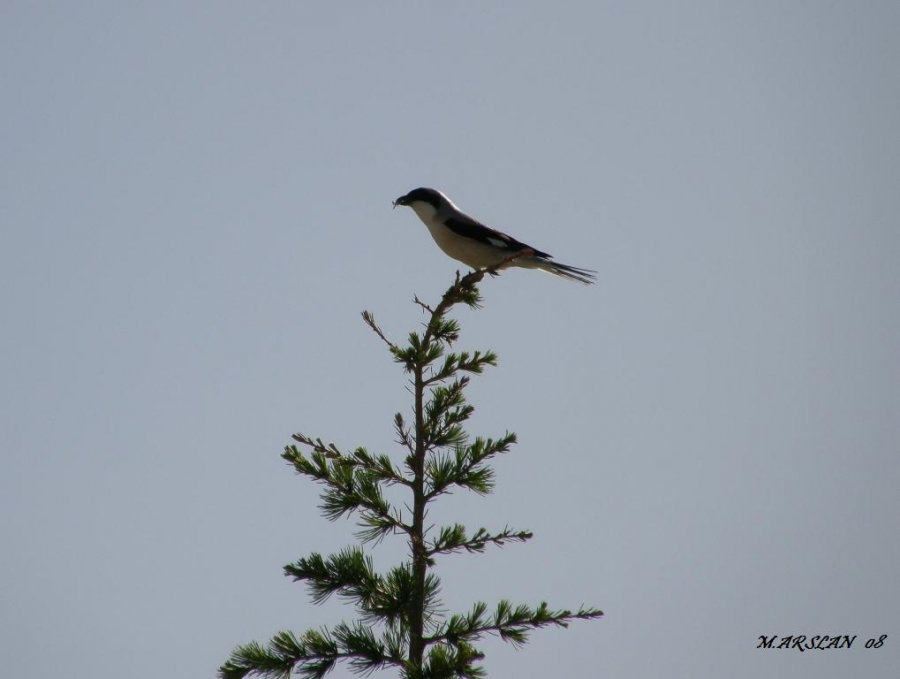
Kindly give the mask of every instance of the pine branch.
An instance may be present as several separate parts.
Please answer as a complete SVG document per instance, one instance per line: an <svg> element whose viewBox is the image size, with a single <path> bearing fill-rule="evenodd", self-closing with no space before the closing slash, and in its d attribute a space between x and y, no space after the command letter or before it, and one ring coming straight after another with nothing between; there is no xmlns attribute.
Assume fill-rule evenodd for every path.
<svg viewBox="0 0 900 679"><path fill-rule="evenodd" d="M330 459L339 460L338 464L362 467L380 481L409 485L409 482L395 466L387 455L372 456L362 446L355 449L351 455L344 455L333 443L325 444L320 438L314 439L301 433L295 433L291 437L300 443L311 447L314 453L320 453ZM293 464L298 457L304 457L292 446L286 448L286 453L281 456ZM312 475L304 465L304 469L297 469L298 472L313 476L317 480L324 480L318 477L322 470L318 468Z"/></svg>
<svg viewBox="0 0 900 679"><path fill-rule="evenodd" d="M415 332L411 332L407 337L408 347L398 347L394 355L395 362L402 364L406 373L413 373L419 369L424 370L435 361L443 356L444 352L443 344L439 342L434 342L431 336L421 336Z"/></svg>
<svg viewBox="0 0 900 679"><path fill-rule="evenodd" d="M306 581L314 603L321 604L333 594L352 599L362 607L367 607L379 589L380 579L374 571L372 561L359 547L350 547L326 559L316 552L284 567L285 574L297 581Z"/></svg>
<svg viewBox="0 0 900 679"><path fill-rule="evenodd" d="M411 455L415 453L415 445L409 428L406 424L401 414L397 413L394 420L394 429L398 436L397 442L408 450Z"/></svg>
<svg viewBox="0 0 900 679"><path fill-rule="evenodd" d="M434 309L430 306L419 299L417 295L414 295L414 303L421 307L422 309L430 315L434 315Z"/></svg>
<svg viewBox="0 0 900 679"><path fill-rule="evenodd" d="M598 609L582 608L575 612L565 609L552 612L544 601L536 608L532 609L525 605L513 606L508 600L501 600L492 616L486 615L487 607L483 602L478 602L468 615L455 614L431 636L425 639L426 644L446 642L455 644L461 641L477 640L487 633L494 634L518 647L527 642L528 632L533 629L554 625L565 628L573 620L584 620L600 618L604 613Z"/></svg>
<svg viewBox="0 0 900 679"><path fill-rule="evenodd" d="M449 554L464 551L471 553L483 553L487 545L492 544L501 547L510 542L525 542L533 537L533 533L529 531L512 531L508 527L499 533L491 534L483 527L479 528L474 535L467 537L465 527L459 524L452 526L443 527L436 538L431 542L427 551L429 557L439 554Z"/></svg>
<svg viewBox="0 0 900 679"><path fill-rule="evenodd" d="M477 438L474 443L464 447L457 447L453 455L433 455L426 466L426 475L429 487L427 497L429 501L439 495L449 492L449 488L454 485L466 488L482 495L489 493L494 485L494 471L484 463L497 454L506 453L516 441L516 434L508 433L498 440Z"/></svg>
<svg viewBox="0 0 900 679"><path fill-rule="evenodd" d="M408 604L414 588L414 580L410 564L406 563L392 568L383 576L375 573L371 558L365 555L360 547L350 547L326 558L317 553L310 555L284 567L285 575L297 581L306 581L313 603L320 604L335 594L354 603L369 624L382 623L392 628L407 629ZM431 612L430 618L437 612L437 597L440 591L440 579L435 575L430 573L425 584L424 598L426 610Z"/></svg>
<svg viewBox="0 0 900 679"><path fill-rule="evenodd" d="M497 366L497 355L492 351L483 352L475 350L471 355L467 352L452 353L446 356L444 362L440 368L433 372L431 376L425 380L424 385L428 386L447 379L459 371L468 372L475 374L482 374L486 365Z"/></svg>
<svg viewBox="0 0 900 679"><path fill-rule="evenodd" d="M475 665L477 661L483 660L484 654L471 645L463 641L453 643L437 643L432 645L429 651L420 675L424 679L444 679L451 678L480 679L486 676L484 669Z"/></svg>
<svg viewBox="0 0 900 679"><path fill-rule="evenodd" d="M295 446L287 446L281 457L294 466L296 472L309 476L326 486L320 497L320 508L329 520L334 520L356 511L360 514L358 524L363 529L356 534L364 541L380 540L390 531L401 531L408 534L411 529L402 519L400 513L385 500L380 485L401 484L409 487L410 483L386 456L373 457L360 447L351 455L344 455L332 444L324 445L320 439L313 440L302 434L295 434L294 438L304 444L312 446L314 450L308 458Z"/></svg>
<svg viewBox="0 0 900 679"><path fill-rule="evenodd" d="M397 350L397 346L386 338L384 333L376 323L373 314L367 310L360 313L366 323L386 344L391 352L393 353Z"/></svg>
<svg viewBox="0 0 900 679"><path fill-rule="evenodd" d="M402 668L405 664L405 649L403 643L394 635L389 633L377 640L370 627L358 622L351 626L344 623L337 624L333 630L309 630L298 637L290 632L279 632L264 646L256 642L237 647L232 653L230 658L219 670L219 679L242 679L250 674L271 679L289 679L293 671L305 679L321 679L341 660L348 660L351 670L359 674L367 674L379 669L391 666Z"/></svg>
<svg viewBox="0 0 900 679"><path fill-rule="evenodd" d="M423 430L424 446L426 451L444 447L462 445L466 440L466 435L460 425L468 419L474 411L474 407L465 402L464 390L470 380L466 375L446 385L434 387L431 393L431 397L425 406L424 431Z"/></svg>

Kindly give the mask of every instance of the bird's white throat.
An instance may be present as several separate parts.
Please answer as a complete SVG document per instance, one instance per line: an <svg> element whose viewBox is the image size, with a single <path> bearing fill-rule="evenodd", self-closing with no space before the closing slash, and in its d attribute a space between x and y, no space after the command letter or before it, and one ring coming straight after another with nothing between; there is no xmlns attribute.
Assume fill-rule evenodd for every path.
<svg viewBox="0 0 900 679"><path fill-rule="evenodd" d="M417 201L410 206L420 219L427 224L433 220L437 212L436 208L427 202Z"/></svg>

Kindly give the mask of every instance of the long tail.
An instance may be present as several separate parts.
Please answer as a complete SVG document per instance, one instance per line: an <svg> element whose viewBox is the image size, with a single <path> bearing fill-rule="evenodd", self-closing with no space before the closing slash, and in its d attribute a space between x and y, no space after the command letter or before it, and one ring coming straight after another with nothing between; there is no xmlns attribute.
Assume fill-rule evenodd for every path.
<svg viewBox="0 0 900 679"><path fill-rule="evenodd" d="M536 257L531 260L537 268L565 279L572 280L587 285L593 284L596 279L596 271L563 264Z"/></svg>

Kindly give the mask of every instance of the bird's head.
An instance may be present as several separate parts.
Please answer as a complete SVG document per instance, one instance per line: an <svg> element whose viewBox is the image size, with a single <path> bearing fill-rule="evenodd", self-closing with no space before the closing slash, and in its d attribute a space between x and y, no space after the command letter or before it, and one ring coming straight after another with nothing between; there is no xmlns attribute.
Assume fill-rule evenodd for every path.
<svg viewBox="0 0 900 679"><path fill-rule="evenodd" d="M447 198L437 190L426 188L417 188L402 196L393 201L393 207L402 206L413 206L417 203L425 203L437 210L441 204L449 202Z"/></svg>

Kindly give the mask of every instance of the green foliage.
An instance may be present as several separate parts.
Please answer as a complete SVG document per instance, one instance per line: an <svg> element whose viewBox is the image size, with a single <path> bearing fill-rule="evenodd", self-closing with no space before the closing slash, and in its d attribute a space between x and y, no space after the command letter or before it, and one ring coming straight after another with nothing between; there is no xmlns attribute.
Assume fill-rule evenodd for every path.
<svg viewBox="0 0 900 679"><path fill-rule="evenodd" d="M408 373L415 402L410 426L398 412L393 421L398 444L407 452L402 468L385 455L373 455L361 447L345 454L334 444L297 433L281 455L296 471L322 485L319 508L329 521L355 514L358 538L363 545L397 534L405 536L410 549L410 560L379 574L362 546L353 546L329 556L314 553L284 567L285 575L306 584L313 602L320 603L335 595L355 605L359 620L301 634L280 631L265 645L254 642L237 647L219 670L220 679L239 679L251 675L277 679L286 679L293 673L306 679L322 678L341 660L354 672L365 675L379 669L394 668L407 679L479 678L486 675L479 663L484 656L472 643L491 633L518 647L526 643L530 630L552 625L566 627L571 620L602 617L599 609L551 610L544 602L533 608L501 600L491 614L486 603L476 602L468 613L444 615L439 597L440 581L432 569L438 556L455 553L482 553L489 546L530 540L532 532L507 528L495 533L483 527L470 534L462 524L426 528L424 521L428 503L458 488L486 495L494 488L494 473L489 463L494 456L508 452L517 439L511 431L496 439L477 437L471 441L463 426L475 410L464 398L470 377L497 363L497 356L491 351L449 351L459 336L459 323L446 315L458 303L478 309L481 299L476 285L493 270L474 272L456 279L435 308L415 299L429 317L422 332L410 332L406 347L390 343L369 312L362 313L365 321L386 344L394 360ZM383 491L390 486L404 487L413 500L400 508L389 503Z"/></svg>

